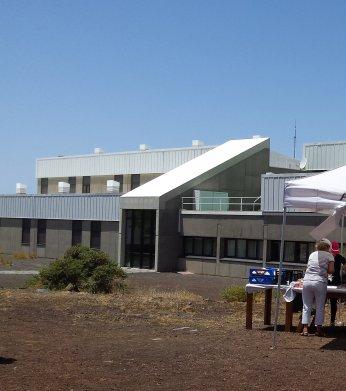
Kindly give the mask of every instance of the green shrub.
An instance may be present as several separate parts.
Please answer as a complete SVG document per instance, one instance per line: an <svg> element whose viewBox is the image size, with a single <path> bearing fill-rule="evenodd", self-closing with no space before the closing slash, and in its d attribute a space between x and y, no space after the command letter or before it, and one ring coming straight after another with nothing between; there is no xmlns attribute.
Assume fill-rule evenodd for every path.
<svg viewBox="0 0 346 391"><path fill-rule="evenodd" d="M75 291L87 291L93 293L109 293L123 286L123 280L126 276L125 272L104 252L81 246L73 246L65 252L63 257L51 263L49 266L42 269L39 274L39 280L44 287L53 290L60 290L67 289Z"/></svg>
<svg viewBox="0 0 346 391"><path fill-rule="evenodd" d="M246 295L245 288L242 286L232 286L224 289L221 294L222 298L228 302L245 302L246 300Z"/></svg>

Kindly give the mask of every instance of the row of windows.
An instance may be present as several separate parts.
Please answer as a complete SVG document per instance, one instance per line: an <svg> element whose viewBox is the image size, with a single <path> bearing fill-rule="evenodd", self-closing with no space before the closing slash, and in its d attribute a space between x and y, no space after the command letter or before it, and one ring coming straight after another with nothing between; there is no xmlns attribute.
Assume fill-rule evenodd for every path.
<svg viewBox="0 0 346 391"><path fill-rule="evenodd" d="M82 176L82 193L90 193L90 189L91 177L89 176ZM135 189L136 187L140 186L140 174L131 174L131 190ZM41 194L48 194L48 178L41 178L40 184L41 189L40 190ZM70 185L70 193L76 193L76 177L69 177L68 182ZM120 183L120 187L119 192L122 193L123 191L123 175L114 175L114 180Z"/></svg>
<svg viewBox="0 0 346 391"><path fill-rule="evenodd" d="M221 238L221 251L220 258L231 258L255 260L263 260L263 240L243 239L237 239ZM216 238L204 237L184 237L184 256L195 256L216 257ZM315 242L298 242L286 241L284 248L284 262L291 263L307 263L310 253L314 251ZM280 254L280 241L268 241L267 250L267 261L279 262Z"/></svg>
<svg viewBox="0 0 346 391"><path fill-rule="evenodd" d="M92 221L90 228L90 248L100 249L101 243L101 221ZM46 246L46 240L47 220L37 220L37 234L36 238L38 246ZM82 221L72 221L72 236L71 245L77 245L82 243ZM22 245L30 245L31 219L22 219L22 239L21 241Z"/></svg>

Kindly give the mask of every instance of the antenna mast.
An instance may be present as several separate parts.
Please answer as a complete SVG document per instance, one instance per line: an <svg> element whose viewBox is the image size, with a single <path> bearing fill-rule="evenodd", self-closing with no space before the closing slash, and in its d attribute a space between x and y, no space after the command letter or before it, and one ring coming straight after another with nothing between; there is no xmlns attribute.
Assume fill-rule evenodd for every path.
<svg viewBox="0 0 346 391"><path fill-rule="evenodd" d="M297 138L296 127L296 120L295 118L294 125L294 147L293 156L295 159L296 155L296 142Z"/></svg>

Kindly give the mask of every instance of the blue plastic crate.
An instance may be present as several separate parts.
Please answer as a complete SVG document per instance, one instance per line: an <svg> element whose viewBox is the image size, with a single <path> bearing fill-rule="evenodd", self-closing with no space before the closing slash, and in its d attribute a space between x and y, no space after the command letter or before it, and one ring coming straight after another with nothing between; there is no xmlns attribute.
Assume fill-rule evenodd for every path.
<svg viewBox="0 0 346 391"><path fill-rule="evenodd" d="M249 282L253 284L275 284L277 280L277 269L275 268L250 268L249 273Z"/></svg>

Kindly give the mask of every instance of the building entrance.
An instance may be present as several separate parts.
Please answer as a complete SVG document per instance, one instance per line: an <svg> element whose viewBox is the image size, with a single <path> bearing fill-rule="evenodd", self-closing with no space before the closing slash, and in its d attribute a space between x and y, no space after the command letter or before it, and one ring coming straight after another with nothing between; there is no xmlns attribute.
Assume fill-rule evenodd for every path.
<svg viewBox="0 0 346 391"><path fill-rule="evenodd" d="M156 210L125 210L125 266L134 268L153 269L155 266L155 241L156 219Z"/></svg>

